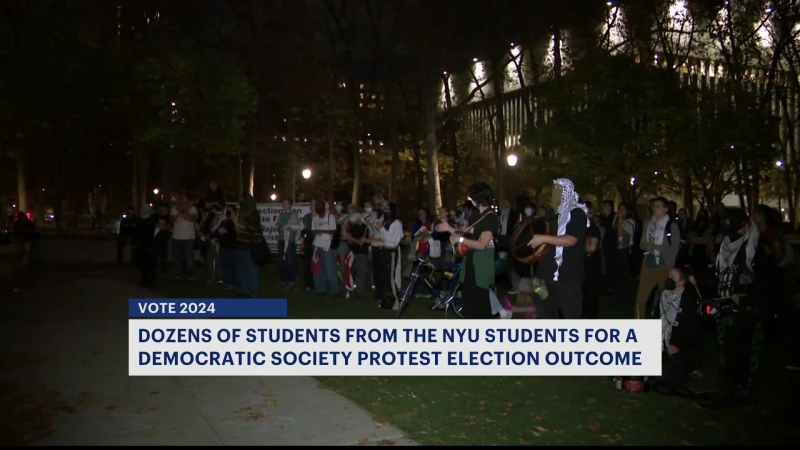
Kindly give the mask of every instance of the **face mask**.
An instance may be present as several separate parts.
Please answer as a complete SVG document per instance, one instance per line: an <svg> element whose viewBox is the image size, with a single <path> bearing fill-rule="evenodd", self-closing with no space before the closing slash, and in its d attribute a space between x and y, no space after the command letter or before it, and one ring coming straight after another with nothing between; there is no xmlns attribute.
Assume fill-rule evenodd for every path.
<svg viewBox="0 0 800 450"><path fill-rule="evenodd" d="M525 215L529 217L533 215L533 209L531 208L526 208L524 211Z"/></svg>
<svg viewBox="0 0 800 450"><path fill-rule="evenodd" d="M665 279L664 286L666 290L674 291L677 287L677 284L675 280L670 278L669 277L666 281Z"/></svg>
<svg viewBox="0 0 800 450"><path fill-rule="evenodd" d="M364 209L365 213L369 214L372 213L373 209L372 207L365 207Z"/></svg>
<svg viewBox="0 0 800 450"><path fill-rule="evenodd" d="M342 211L342 206L340 205L335 205L335 210L337 213L341 213Z"/></svg>

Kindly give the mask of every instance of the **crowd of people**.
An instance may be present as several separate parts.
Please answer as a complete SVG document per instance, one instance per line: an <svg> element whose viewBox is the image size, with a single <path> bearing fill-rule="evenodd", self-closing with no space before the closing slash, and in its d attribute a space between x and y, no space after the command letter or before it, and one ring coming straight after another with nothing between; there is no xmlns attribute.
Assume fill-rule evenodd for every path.
<svg viewBox="0 0 800 450"><path fill-rule="evenodd" d="M244 297L257 298L259 288L259 266L266 261L260 254L266 245L262 232L261 221L254 199L246 194L238 205L226 203L224 195L213 181L205 195L197 202L193 202L185 191L178 191L174 202L161 201L142 205L138 217L130 210L121 222L117 250L118 262L122 263L123 249L131 244L133 259L141 273L141 285L152 288L159 272L166 277L168 270L168 256L170 252L174 270L173 274L176 280L189 282L195 280L195 255L198 250L204 259L206 282L223 284L226 288Z"/></svg>
<svg viewBox="0 0 800 450"><path fill-rule="evenodd" d="M525 195L496 207L494 190L483 181L469 186L469 199L458 212L440 208L434 218L421 208L409 229L413 245L403 254L404 227L395 204L386 200L380 190L361 206L310 201L310 211L301 218L288 198L277 218L277 269L281 287L292 290L301 286L320 295L364 298L370 295L379 308L397 308L405 260L460 264L462 316L469 319L511 318L517 314L526 319L598 319L601 295L611 296L611 310L631 310L635 319L661 318L666 358L662 385L670 393L678 392L687 380L702 375L704 319L698 306L703 300L732 306L716 320L726 382L724 398L715 400L715 405L734 404L748 396L757 373L764 336L778 335L787 297L793 292L793 276L781 273L794 257L780 226L779 214L766 205L757 205L750 214L716 204L712 212L701 208L694 219L662 196L649 200L647 220L639 219L635 206L604 201L597 214L592 203L580 199L571 180L561 178L553 183L551 205L535 205ZM195 204L182 191L174 204L143 205L139 219L121 225L120 248L131 241L144 286L152 286L158 269L166 273L168 244L171 248L175 278L194 281L194 252L199 249L204 258L206 282L222 284L246 297L258 297L259 266L266 259L255 255L266 246L255 201L246 194L237 206L228 203L214 182L204 198ZM543 250L536 262L525 264L516 257L520 247ZM549 224L550 233L514 233L536 220ZM497 270L499 258L511 263L506 277ZM505 283L510 296L498 300L498 287Z"/></svg>

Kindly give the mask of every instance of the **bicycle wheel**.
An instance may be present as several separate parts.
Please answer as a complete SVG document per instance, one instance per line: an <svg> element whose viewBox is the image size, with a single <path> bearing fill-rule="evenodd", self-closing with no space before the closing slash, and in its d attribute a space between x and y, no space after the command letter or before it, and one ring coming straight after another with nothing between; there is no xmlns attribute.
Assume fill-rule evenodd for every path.
<svg viewBox="0 0 800 450"><path fill-rule="evenodd" d="M412 278L407 282L406 286L402 289L401 293L398 298L398 306L395 312L395 318L400 318L410 303L415 291L416 283L416 279Z"/></svg>
<svg viewBox="0 0 800 450"><path fill-rule="evenodd" d="M463 305L462 298L461 285L460 283L455 286L453 296L450 300L448 304L449 308L460 318L464 318L463 313ZM446 319L447 317L447 310L446 312Z"/></svg>

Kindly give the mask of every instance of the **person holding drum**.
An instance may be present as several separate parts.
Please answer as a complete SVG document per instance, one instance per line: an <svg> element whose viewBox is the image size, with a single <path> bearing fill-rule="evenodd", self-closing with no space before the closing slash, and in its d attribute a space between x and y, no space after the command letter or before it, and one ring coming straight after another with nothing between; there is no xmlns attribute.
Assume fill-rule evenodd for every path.
<svg viewBox="0 0 800 450"><path fill-rule="evenodd" d="M489 319L493 318L490 296L490 288L494 284L495 272L495 258L494 237L500 230L500 219L491 206L494 201L495 195L493 190L486 182L476 182L469 187L468 192L470 201L473 208L465 224L459 231L446 223L437 224L437 231L451 233L450 242L464 255L462 275L462 296L464 317L471 319Z"/></svg>
<svg viewBox="0 0 800 450"><path fill-rule="evenodd" d="M535 234L529 242L529 247L536 249L543 245L548 245L545 253L538 262L536 269L536 278L546 281L548 294L547 299L538 303L537 316L542 319L559 319L559 311L564 319L580 319L583 311L583 285L585 273L586 248L585 244L587 231L589 225L586 206L580 202L572 181L565 178L554 179L552 194L552 204L557 207L555 216L549 218L552 230L557 230L555 235Z"/></svg>

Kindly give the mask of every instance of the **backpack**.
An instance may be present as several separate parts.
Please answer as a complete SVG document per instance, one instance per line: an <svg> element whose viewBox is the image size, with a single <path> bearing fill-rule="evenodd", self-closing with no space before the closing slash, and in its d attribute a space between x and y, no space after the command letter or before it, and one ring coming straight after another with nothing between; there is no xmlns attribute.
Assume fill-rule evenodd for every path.
<svg viewBox="0 0 800 450"><path fill-rule="evenodd" d="M674 222L674 221L671 216L668 220L664 230L666 240L670 246L672 242L672 237L671 226Z"/></svg>

